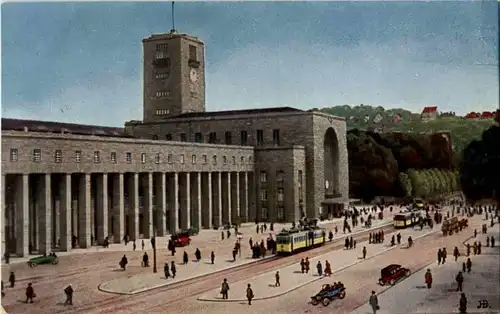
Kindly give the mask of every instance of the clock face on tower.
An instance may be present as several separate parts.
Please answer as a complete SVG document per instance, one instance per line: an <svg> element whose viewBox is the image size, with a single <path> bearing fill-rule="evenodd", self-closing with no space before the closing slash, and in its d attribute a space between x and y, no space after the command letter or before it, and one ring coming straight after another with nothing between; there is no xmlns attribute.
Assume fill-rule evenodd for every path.
<svg viewBox="0 0 500 314"><path fill-rule="evenodd" d="M197 69L192 68L190 71L190 80L192 83L196 83L198 79L198 74L196 70Z"/></svg>

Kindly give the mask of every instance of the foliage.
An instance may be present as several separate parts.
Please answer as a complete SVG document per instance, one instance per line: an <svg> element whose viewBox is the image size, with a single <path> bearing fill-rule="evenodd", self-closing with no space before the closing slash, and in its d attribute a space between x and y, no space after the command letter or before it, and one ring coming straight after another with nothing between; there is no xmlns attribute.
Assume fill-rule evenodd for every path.
<svg viewBox="0 0 500 314"><path fill-rule="evenodd" d="M500 202L500 125L495 125L483 132L480 140L472 141L464 150L460 167L460 180L464 194L468 199L475 200L479 200L485 198L493 198Z"/></svg>
<svg viewBox="0 0 500 314"><path fill-rule="evenodd" d="M387 110L382 107L374 107L365 105L353 106L344 105L321 109L323 112L342 117L346 119L348 129L374 130L378 130L384 133L394 132L398 132L418 134L423 132L428 133L435 133L444 131L451 133L452 141L455 151L459 153L473 140L480 139L483 132L495 123L493 120L483 120L479 119L473 120L455 116L443 116L433 120L424 122L420 118L420 114L413 113L404 109L389 109ZM401 121L395 123L394 118L398 114L402 117ZM376 124L374 119L379 114L383 119ZM367 121L364 120L368 117Z"/></svg>
<svg viewBox="0 0 500 314"><path fill-rule="evenodd" d="M399 175L403 177L406 175L410 182L402 182L400 179L400 184L410 185L413 192L411 196L415 197L426 198L436 197L443 194L460 190L459 179L459 175L456 171L437 169L428 169L420 170L410 169L407 174L403 173Z"/></svg>

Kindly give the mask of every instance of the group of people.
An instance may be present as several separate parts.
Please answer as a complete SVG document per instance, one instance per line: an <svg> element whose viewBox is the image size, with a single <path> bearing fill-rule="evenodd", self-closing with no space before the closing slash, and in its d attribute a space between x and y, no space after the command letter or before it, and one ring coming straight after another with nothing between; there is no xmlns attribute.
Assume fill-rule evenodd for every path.
<svg viewBox="0 0 500 314"><path fill-rule="evenodd" d="M221 285L221 289L220 293L222 297L223 300L227 300L229 296L229 292L230 288L226 278L224 278L222 283ZM250 284L247 284L246 294L247 302L248 300L248 305L251 305L251 303L254 298L254 294ZM279 271L276 275L277 281L279 285Z"/></svg>
<svg viewBox="0 0 500 314"><path fill-rule="evenodd" d="M384 241L384 232L385 231L381 230L380 231L372 233L369 234L369 244L376 244L383 243Z"/></svg>
<svg viewBox="0 0 500 314"><path fill-rule="evenodd" d="M26 299L25 303L33 303L37 295L36 294L32 283L30 282L27 286L25 292ZM66 297L66 299L64 303L64 305L72 305L73 303L73 295L74 291L72 286L70 283L63 291ZM12 271L9 277L10 287L14 289L16 279L15 275ZM4 291L4 284L2 280L1 282L1 290L2 298L6 296L6 295Z"/></svg>

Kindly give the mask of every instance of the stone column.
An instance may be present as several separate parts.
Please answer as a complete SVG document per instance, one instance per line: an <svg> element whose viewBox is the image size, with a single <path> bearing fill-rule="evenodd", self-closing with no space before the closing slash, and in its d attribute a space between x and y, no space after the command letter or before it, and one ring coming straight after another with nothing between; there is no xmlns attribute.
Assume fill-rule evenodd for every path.
<svg viewBox="0 0 500 314"><path fill-rule="evenodd" d="M40 254L47 253L47 254L51 252L52 244L52 203L51 180L51 174L43 174L37 187L38 211L37 210L38 217L39 243L38 250Z"/></svg>
<svg viewBox="0 0 500 314"><path fill-rule="evenodd" d="M191 183L190 182L190 173L181 173L179 180L179 198L180 206L179 206L181 218L181 229L186 230L191 227L190 219L191 213L191 206L190 187Z"/></svg>
<svg viewBox="0 0 500 314"><path fill-rule="evenodd" d="M158 173L156 180L156 202L155 207L156 225L157 231L156 236L164 236L166 233L165 227L166 227L166 173Z"/></svg>
<svg viewBox="0 0 500 314"><path fill-rule="evenodd" d="M132 173L129 178L128 191L129 202L128 211L129 227L128 234L131 241L139 239L139 173Z"/></svg>
<svg viewBox="0 0 500 314"><path fill-rule="evenodd" d="M125 217L124 210L124 173L120 173L113 175L113 196L113 213L114 243L120 243L125 235L124 228L124 221Z"/></svg>
<svg viewBox="0 0 500 314"><path fill-rule="evenodd" d="M241 222L247 222L249 221L248 216L248 174L247 172L243 172L239 177L240 181L239 188L240 210L240 216Z"/></svg>
<svg viewBox="0 0 500 314"><path fill-rule="evenodd" d="M145 175L143 183L144 192L143 221L143 232L144 238L150 239L153 235L153 175L150 171Z"/></svg>
<svg viewBox="0 0 500 314"><path fill-rule="evenodd" d="M191 227L201 229L201 172L196 172L191 174L191 183L190 187L191 205Z"/></svg>
<svg viewBox="0 0 500 314"><path fill-rule="evenodd" d="M223 172L222 175L222 223L225 224L227 223L231 223L231 173L229 172Z"/></svg>
<svg viewBox="0 0 500 314"><path fill-rule="evenodd" d="M60 241L60 230L61 230L60 226L60 222L61 216L60 218L61 206L61 196L59 190L57 193L57 199L53 201L53 215L52 219L53 223L53 233L55 246L57 246L58 240Z"/></svg>
<svg viewBox="0 0 500 314"><path fill-rule="evenodd" d="M16 254L20 257L25 257L29 255L29 174L16 175L15 200L16 204L15 208L16 226Z"/></svg>
<svg viewBox="0 0 500 314"><path fill-rule="evenodd" d="M7 207L5 202L6 182L6 177L5 175L1 175L1 183L0 189L1 197L0 201L1 205L1 213L2 217L0 217L1 223L2 221L1 228L1 236L0 234L1 240L1 257L3 257L5 252L6 252L8 245L7 246L6 236L5 229L6 231L7 213Z"/></svg>
<svg viewBox="0 0 500 314"><path fill-rule="evenodd" d="M213 196L213 206L212 204L213 212L213 217L214 223L213 221L214 226L218 228L222 226L222 185L221 172L214 172L212 178L213 179L212 184L213 192L212 190Z"/></svg>
<svg viewBox="0 0 500 314"><path fill-rule="evenodd" d="M249 220L254 222L257 218L256 199L256 185L254 172L247 172L248 180L248 210Z"/></svg>
<svg viewBox="0 0 500 314"><path fill-rule="evenodd" d="M201 186L202 204L200 211L202 214L202 222L204 228L208 229L212 229L212 176L210 172L203 172L201 178L202 182Z"/></svg>
<svg viewBox="0 0 500 314"><path fill-rule="evenodd" d="M236 221L240 221L240 189L239 185L240 183L239 172L232 172L234 173L229 173L231 176L231 194L230 192L231 198L231 216L233 221L238 220Z"/></svg>
<svg viewBox="0 0 500 314"><path fill-rule="evenodd" d="M59 203L60 215L60 250L65 251L70 251L72 247L71 219L72 211L71 176L70 174L63 174L59 186L60 190L59 195L60 199Z"/></svg>
<svg viewBox="0 0 500 314"><path fill-rule="evenodd" d="M80 175L79 188L78 211L78 240L80 248L89 248L91 245L91 175L87 173Z"/></svg>
<svg viewBox="0 0 500 314"><path fill-rule="evenodd" d="M179 229L179 202L178 198L179 190L179 178L178 173L173 173L168 181L168 190L167 195L169 207L169 224L170 232L173 233L177 232Z"/></svg>
<svg viewBox="0 0 500 314"><path fill-rule="evenodd" d="M104 245L104 240L108 235L108 174L104 173L97 178L97 209L96 213L97 217L97 241L99 245Z"/></svg>

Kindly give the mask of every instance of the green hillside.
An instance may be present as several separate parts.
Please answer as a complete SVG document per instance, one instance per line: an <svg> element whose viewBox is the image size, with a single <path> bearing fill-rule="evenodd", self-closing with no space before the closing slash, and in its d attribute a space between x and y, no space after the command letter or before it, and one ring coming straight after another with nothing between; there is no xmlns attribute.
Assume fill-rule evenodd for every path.
<svg viewBox="0 0 500 314"><path fill-rule="evenodd" d="M420 133L427 132L449 131L451 134L455 151L460 152L473 140L481 138L482 132L494 124L494 120L476 120L466 119L462 117L438 117L437 119L425 122L420 119L420 114L411 112L404 109L390 109L386 110L382 107L374 107L366 105L352 106L345 105L322 109L319 111L346 118L348 129L373 130L377 130L383 132L391 132L398 131L407 133L412 132ZM394 122L393 118L397 113L403 118L398 122ZM374 119L379 113L382 118L382 120L375 123Z"/></svg>

